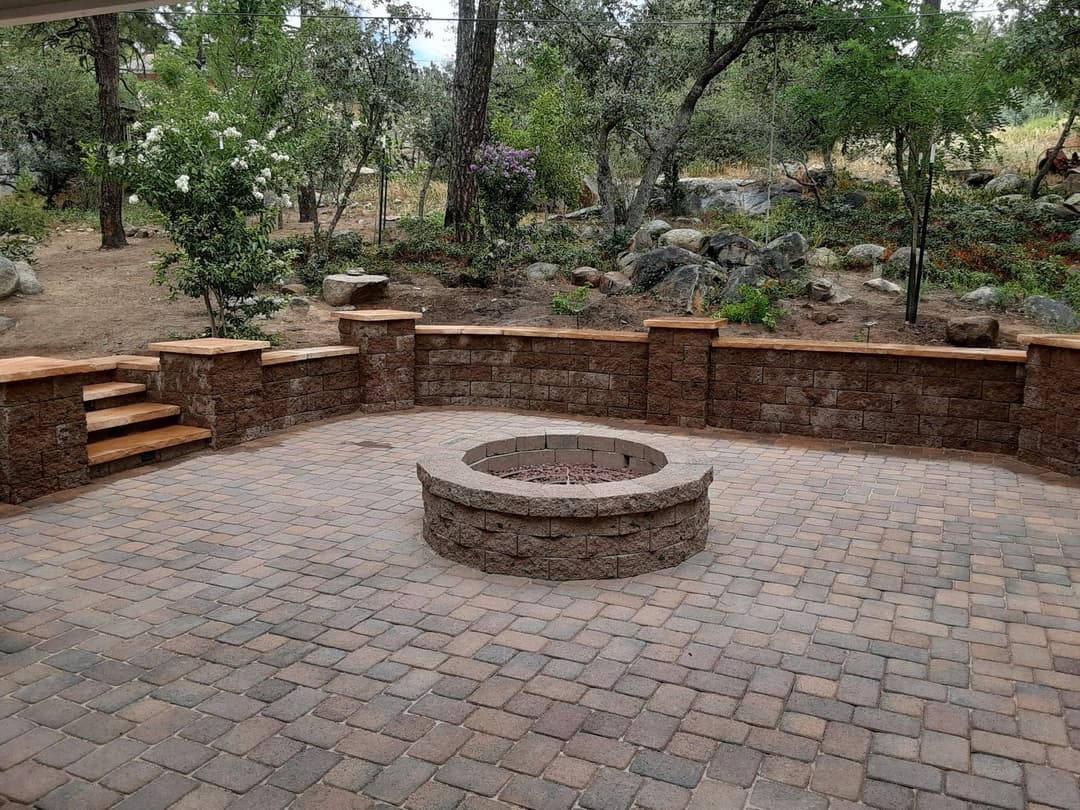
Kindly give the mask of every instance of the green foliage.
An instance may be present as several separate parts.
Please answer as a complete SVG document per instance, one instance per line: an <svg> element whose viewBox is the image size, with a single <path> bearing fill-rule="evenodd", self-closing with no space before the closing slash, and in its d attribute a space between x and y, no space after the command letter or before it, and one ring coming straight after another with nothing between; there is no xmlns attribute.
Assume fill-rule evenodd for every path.
<svg viewBox="0 0 1080 810"><path fill-rule="evenodd" d="M463 258L467 255L465 247L453 241L453 230L444 227L442 214L432 214L422 218L410 215L403 216L397 224L401 234L394 242L382 248L380 254L400 261L421 262Z"/></svg>
<svg viewBox="0 0 1080 810"><path fill-rule="evenodd" d="M250 335L256 328L250 323L253 318L270 314L278 305L274 300L256 294L261 285L270 284L286 263L270 249L269 235L280 207L290 203L285 189L291 181L290 156L277 150L269 140L243 139L242 131L247 122L220 114L189 109L189 115L149 127L134 126L138 139L127 154L109 158L114 171L121 172L139 198L160 211L166 229L177 250L164 256L157 268L157 281L168 286L171 293L204 300L212 336Z"/></svg>
<svg viewBox="0 0 1080 810"><path fill-rule="evenodd" d="M0 235L25 235L39 239L44 236L48 222L48 216L44 208L44 198L30 190L34 183L28 173L23 172L17 182L16 192L0 198Z"/></svg>
<svg viewBox="0 0 1080 810"><path fill-rule="evenodd" d="M719 311L719 316L735 323L752 324L761 323L770 331L775 331L777 324L777 320L786 313L783 309L773 306L773 302L766 291L750 285L741 285L739 289L739 300L725 304Z"/></svg>
<svg viewBox="0 0 1080 810"><path fill-rule="evenodd" d="M589 287L580 286L568 293L557 291L553 294L550 308L552 315L579 315L587 305L589 297Z"/></svg>
<svg viewBox="0 0 1080 810"><path fill-rule="evenodd" d="M521 219L527 211L538 173L534 167L535 153L528 149L517 149L502 143L482 145L469 169L475 178L480 211L489 239L507 239L513 236Z"/></svg>
<svg viewBox="0 0 1080 810"><path fill-rule="evenodd" d="M96 137L97 116L95 83L91 75L83 70L75 56L61 48L18 47L6 42L0 53L0 149L5 155L5 161L17 171L31 172L34 177L34 189L50 200L83 170L81 144Z"/></svg>

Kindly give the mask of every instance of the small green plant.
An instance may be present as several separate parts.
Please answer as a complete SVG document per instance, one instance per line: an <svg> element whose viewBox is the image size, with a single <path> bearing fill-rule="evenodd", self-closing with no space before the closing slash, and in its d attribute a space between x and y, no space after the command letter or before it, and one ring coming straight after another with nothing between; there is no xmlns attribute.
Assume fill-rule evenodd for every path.
<svg viewBox="0 0 1080 810"><path fill-rule="evenodd" d="M0 235L19 234L41 239L44 235L49 220L44 207L44 198L32 191L33 179L29 174L24 172L17 179L14 193L0 199Z"/></svg>
<svg viewBox="0 0 1080 810"><path fill-rule="evenodd" d="M567 294L557 290L553 295L550 307L552 315L579 315L587 305L589 297L589 288L583 286L576 288Z"/></svg>
<svg viewBox="0 0 1080 810"><path fill-rule="evenodd" d="M751 285L743 285L739 287L739 300L726 303L717 314L731 322L747 324L761 323L770 331L775 331L778 319L787 313L781 308L775 307L767 292Z"/></svg>

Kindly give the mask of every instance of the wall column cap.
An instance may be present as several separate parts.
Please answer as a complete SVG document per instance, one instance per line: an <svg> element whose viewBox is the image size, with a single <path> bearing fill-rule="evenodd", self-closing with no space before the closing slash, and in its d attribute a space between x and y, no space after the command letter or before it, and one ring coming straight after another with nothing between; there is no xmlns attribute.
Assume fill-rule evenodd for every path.
<svg viewBox="0 0 1080 810"><path fill-rule="evenodd" d="M335 317L344 320L351 320L365 322L376 322L406 320L418 320L422 318L422 313L418 312L380 309L382 310L375 310L335 311L331 313Z"/></svg>
<svg viewBox="0 0 1080 810"><path fill-rule="evenodd" d="M725 319L719 319L704 317L691 317L669 318L662 317L646 319L643 324L648 328L652 329L656 328L671 329L702 330L714 331L729 322Z"/></svg>
<svg viewBox="0 0 1080 810"><path fill-rule="evenodd" d="M213 356L251 351L261 351L271 347L270 342L266 341L217 338L206 338L201 339L159 342L148 344L148 350L167 353L207 356Z"/></svg>

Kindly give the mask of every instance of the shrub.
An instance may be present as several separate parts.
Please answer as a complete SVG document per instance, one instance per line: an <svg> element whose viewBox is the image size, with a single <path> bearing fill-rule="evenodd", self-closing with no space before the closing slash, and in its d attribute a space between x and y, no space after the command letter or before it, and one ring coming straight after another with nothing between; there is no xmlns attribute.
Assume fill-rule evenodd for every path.
<svg viewBox="0 0 1080 810"><path fill-rule="evenodd" d="M777 324L777 319L785 314L784 310L778 307L774 308L773 303L766 291L750 285L742 285L738 289L740 300L726 304L720 309L719 316L731 322L747 324L761 323L770 331L775 331Z"/></svg>
<svg viewBox="0 0 1080 810"><path fill-rule="evenodd" d="M580 286L568 293L556 291L553 295L550 307L552 315L578 315L587 305L589 297L589 287Z"/></svg>
<svg viewBox="0 0 1080 810"><path fill-rule="evenodd" d="M243 120L225 121L214 111L203 116L164 122L147 129L137 123L131 127L137 136L127 153L109 152L108 169L123 175L135 191L131 202L144 201L162 213L164 227L178 250L164 256L157 269L157 281L168 286L172 294L180 293L203 300L210 323L209 333L215 337L252 336L261 332L249 322L255 317L270 314L279 304L256 293L260 286L271 283L287 261L270 249L269 235L281 207L291 205L286 192L291 180L290 157L263 141L242 138Z"/></svg>
<svg viewBox="0 0 1080 810"><path fill-rule="evenodd" d="M47 214L44 208L44 198L32 192L33 179L26 173L19 175L14 193L0 198L0 235L22 235L40 238L44 236L48 222Z"/></svg>
<svg viewBox="0 0 1080 810"><path fill-rule="evenodd" d="M489 235L492 239L509 238L528 209L536 178L535 161L535 152L529 149L515 149L504 144L485 144L481 148L474 162L469 168L476 178L480 211Z"/></svg>

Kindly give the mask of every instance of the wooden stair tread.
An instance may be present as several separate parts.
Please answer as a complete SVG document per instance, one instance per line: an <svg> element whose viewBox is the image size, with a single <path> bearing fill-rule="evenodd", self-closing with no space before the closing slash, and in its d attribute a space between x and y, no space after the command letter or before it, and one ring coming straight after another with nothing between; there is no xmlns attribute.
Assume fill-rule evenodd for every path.
<svg viewBox="0 0 1080 810"><path fill-rule="evenodd" d="M83 386L83 401L87 402L116 397L142 393L146 391L146 386L140 383L126 382L109 382Z"/></svg>
<svg viewBox="0 0 1080 810"><path fill-rule="evenodd" d="M86 416L88 432L92 432L124 426L152 420L177 416L181 412L179 406L157 403L143 402L88 412Z"/></svg>
<svg viewBox="0 0 1080 810"><path fill-rule="evenodd" d="M179 425L172 425L118 437L88 443L87 448L88 460L91 465L106 463L131 456L197 441L211 439L212 433L208 429Z"/></svg>

